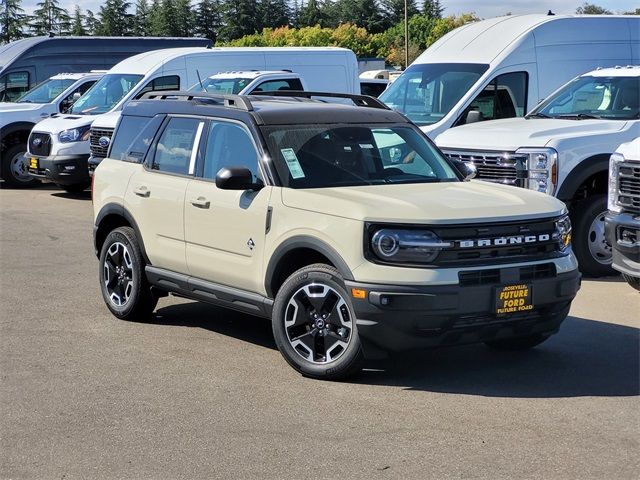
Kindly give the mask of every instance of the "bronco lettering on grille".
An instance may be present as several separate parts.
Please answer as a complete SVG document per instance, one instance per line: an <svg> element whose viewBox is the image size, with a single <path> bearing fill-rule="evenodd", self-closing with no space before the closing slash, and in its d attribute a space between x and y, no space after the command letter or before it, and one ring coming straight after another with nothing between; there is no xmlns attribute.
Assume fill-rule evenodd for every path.
<svg viewBox="0 0 640 480"><path fill-rule="evenodd" d="M528 244L548 241L552 238L550 234L540 234L538 235L525 235L501 237L489 239L467 240L461 240L457 242L460 248L486 247Z"/></svg>

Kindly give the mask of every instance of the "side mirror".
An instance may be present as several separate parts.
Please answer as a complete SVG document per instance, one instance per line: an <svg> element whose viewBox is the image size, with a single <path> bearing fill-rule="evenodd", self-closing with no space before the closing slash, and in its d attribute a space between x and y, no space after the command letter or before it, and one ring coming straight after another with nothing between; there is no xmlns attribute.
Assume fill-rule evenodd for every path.
<svg viewBox="0 0 640 480"><path fill-rule="evenodd" d="M481 112L479 111L474 110L470 110L467 114L465 121L465 124L475 123L483 120L483 116Z"/></svg>
<svg viewBox="0 0 640 480"><path fill-rule="evenodd" d="M475 165L465 162L458 160L452 160L453 164L463 177L463 181L468 181L476 177L477 173L477 169L476 169Z"/></svg>
<svg viewBox="0 0 640 480"><path fill-rule="evenodd" d="M258 180L254 183L253 176L250 170L244 167L226 167L219 170L216 176L215 182L217 187L224 190L252 190L257 191L264 187L262 181Z"/></svg>

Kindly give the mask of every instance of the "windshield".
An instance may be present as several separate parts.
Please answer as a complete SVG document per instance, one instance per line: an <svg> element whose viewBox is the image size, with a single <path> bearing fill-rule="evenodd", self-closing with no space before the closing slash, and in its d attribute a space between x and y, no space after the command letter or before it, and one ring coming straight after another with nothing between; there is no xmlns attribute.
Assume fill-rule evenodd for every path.
<svg viewBox="0 0 640 480"><path fill-rule="evenodd" d="M43 104L52 102L64 91L76 81L72 79L48 79L24 94L16 101L19 103L38 103Z"/></svg>
<svg viewBox="0 0 640 480"><path fill-rule="evenodd" d="M576 78L533 110L527 117L542 117L578 119L601 118L626 120L640 118L639 111L640 77L597 77L587 76Z"/></svg>
<svg viewBox="0 0 640 480"><path fill-rule="evenodd" d="M71 109L71 113L90 115L96 115L108 112L138 84L143 77L142 75L112 74L108 74L101 79L76 102Z"/></svg>
<svg viewBox="0 0 640 480"><path fill-rule="evenodd" d="M482 64L420 64L411 66L378 97L390 107L405 114L415 123L422 126L433 124L441 120L458 102L490 66Z"/></svg>
<svg viewBox="0 0 640 480"><path fill-rule="evenodd" d="M262 128L271 154L283 186L293 188L317 188L405 183L424 183L446 181L458 181L457 175L440 153L419 130L407 125L280 125Z"/></svg>
<svg viewBox="0 0 640 480"><path fill-rule="evenodd" d="M252 80L247 78L229 78L225 79L215 78L208 78L202 81L202 86L199 82L192 87L191 86L190 91L200 92L205 91L210 93L225 94L237 94L245 88Z"/></svg>

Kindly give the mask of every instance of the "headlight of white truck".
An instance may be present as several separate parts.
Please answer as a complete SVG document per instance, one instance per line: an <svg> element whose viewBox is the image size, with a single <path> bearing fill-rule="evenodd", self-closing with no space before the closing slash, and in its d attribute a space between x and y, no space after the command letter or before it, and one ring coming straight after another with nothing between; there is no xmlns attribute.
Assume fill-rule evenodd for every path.
<svg viewBox="0 0 640 480"><path fill-rule="evenodd" d="M85 126L72 129L63 130L58 137L61 143L65 143L81 141L85 141L89 139L90 131L90 124Z"/></svg>
<svg viewBox="0 0 640 480"><path fill-rule="evenodd" d="M516 151L516 154L525 154L528 156L527 165L528 177L526 180L525 187L533 190L552 195L554 193L557 182L557 168L558 154L556 150L552 148L521 148Z"/></svg>
<svg viewBox="0 0 640 480"><path fill-rule="evenodd" d="M618 203L618 179L620 164L625 160L624 156L618 153L613 153L610 158L609 167L608 194L608 210L612 212L619 213L622 211L622 207Z"/></svg>

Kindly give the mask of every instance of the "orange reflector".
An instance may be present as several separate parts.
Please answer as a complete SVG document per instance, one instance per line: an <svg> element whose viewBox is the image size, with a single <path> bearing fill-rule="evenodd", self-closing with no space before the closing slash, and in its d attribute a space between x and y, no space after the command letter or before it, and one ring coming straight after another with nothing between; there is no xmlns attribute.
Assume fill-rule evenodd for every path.
<svg viewBox="0 0 640 480"><path fill-rule="evenodd" d="M352 287L351 292L353 297L359 299L365 299L366 295L366 291L361 289L353 288Z"/></svg>

